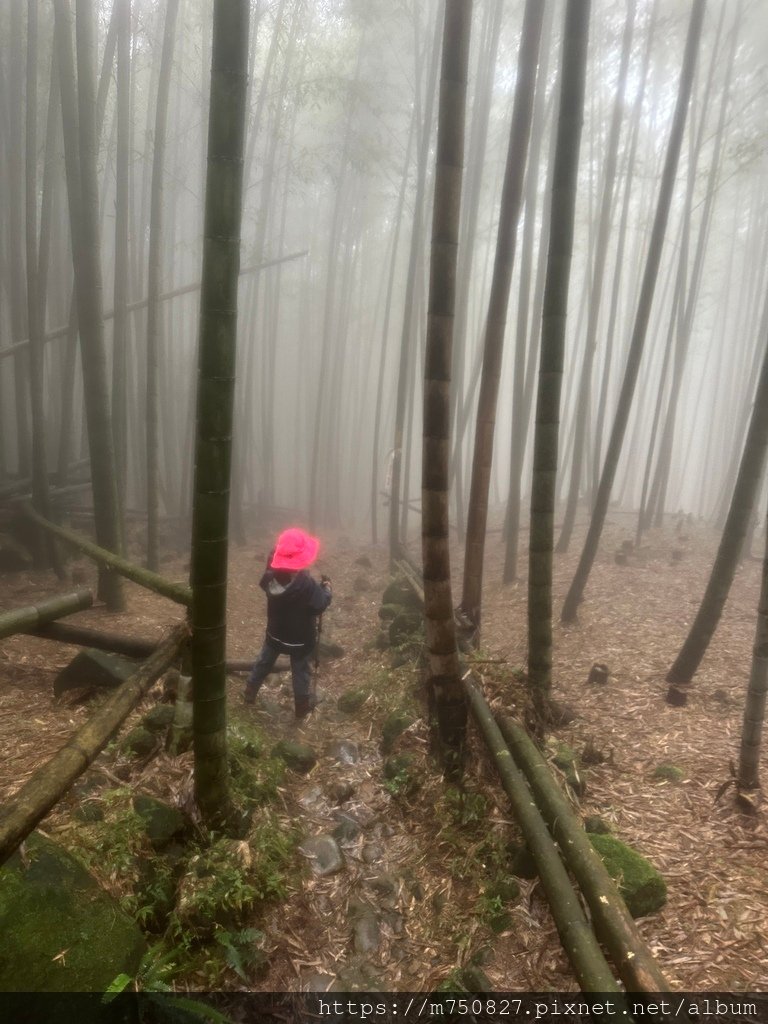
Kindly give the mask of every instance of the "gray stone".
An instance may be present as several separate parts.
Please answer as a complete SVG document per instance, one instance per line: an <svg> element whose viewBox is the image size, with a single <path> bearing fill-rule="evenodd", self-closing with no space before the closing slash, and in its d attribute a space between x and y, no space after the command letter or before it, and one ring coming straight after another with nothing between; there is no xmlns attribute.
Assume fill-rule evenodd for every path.
<svg viewBox="0 0 768 1024"><path fill-rule="evenodd" d="M368 879L367 883L374 891L383 895L393 895L397 890L397 882L393 875L387 874L380 874Z"/></svg>
<svg viewBox="0 0 768 1024"><path fill-rule="evenodd" d="M157 745L157 740L155 736L144 727L139 726L130 731L125 737L121 745L123 750L138 756L146 756L152 753L155 749Z"/></svg>
<svg viewBox="0 0 768 1024"><path fill-rule="evenodd" d="M342 804L349 800L356 793L356 787L352 782L344 780L333 782L327 787L327 792L328 798L337 804Z"/></svg>
<svg viewBox="0 0 768 1024"><path fill-rule="evenodd" d="M298 801L301 806L308 810L314 808L323 798L323 793L319 786L315 785L304 792L298 797Z"/></svg>
<svg viewBox="0 0 768 1024"><path fill-rule="evenodd" d="M347 740L338 740L332 744L328 750L328 754L338 762L346 764L356 764L359 760L359 751L357 746L354 742Z"/></svg>
<svg viewBox="0 0 768 1024"><path fill-rule="evenodd" d="M305 840L298 849L311 861L313 873L319 877L324 877L341 871L345 865L343 855L335 839L329 835L320 835Z"/></svg>
<svg viewBox="0 0 768 1024"><path fill-rule="evenodd" d="M101 888L80 862L56 844L35 832L27 838L23 859L18 852L9 859L0 874L0 992L103 992L120 973L135 976L145 948L145 941L138 927Z"/></svg>
<svg viewBox="0 0 768 1024"><path fill-rule="evenodd" d="M280 740L273 749L272 756L281 758L294 771L301 774L305 774L313 768L317 761L317 755L313 748L305 744L288 740Z"/></svg>
<svg viewBox="0 0 768 1024"><path fill-rule="evenodd" d="M382 859L384 855L384 847L379 843L375 842L365 843L361 852L361 856L363 861L368 864L373 864Z"/></svg>
<svg viewBox="0 0 768 1024"><path fill-rule="evenodd" d="M392 580L386 588L382 596L382 605L393 604L398 605L421 612L421 600L407 581L400 577Z"/></svg>
<svg viewBox="0 0 768 1024"><path fill-rule="evenodd" d="M379 923L373 908L358 899L352 899L349 904L349 917L352 925L353 939L353 947L356 953L366 955L374 952L379 948L381 937Z"/></svg>
<svg viewBox="0 0 768 1024"><path fill-rule="evenodd" d="M114 653L92 649L88 649L78 653L75 657L56 677L53 685L54 695L58 697L64 692L75 689L115 689L137 670L139 662Z"/></svg>
<svg viewBox="0 0 768 1024"><path fill-rule="evenodd" d="M333 831L333 835L339 842L349 842L354 840L360 835L361 829L360 823L346 813L341 812L336 815L337 819L337 824Z"/></svg>
<svg viewBox="0 0 768 1024"><path fill-rule="evenodd" d="M147 835L154 849L161 850L170 844L171 840L185 833L189 827L189 820L179 809L148 795L140 794L133 798L133 807L136 813L141 819Z"/></svg>
<svg viewBox="0 0 768 1024"><path fill-rule="evenodd" d="M413 715L401 708L390 713L384 721L382 728L382 748L385 753L391 751L394 741L414 723L415 719Z"/></svg>
<svg viewBox="0 0 768 1024"><path fill-rule="evenodd" d="M159 704L144 715L141 721L142 726L152 732L160 732L167 728L172 724L175 714L175 710L173 705L163 704Z"/></svg>
<svg viewBox="0 0 768 1024"><path fill-rule="evenodd" d="M319 971L314 971L302 980L302 989L307 992L320 993L330 991L337 991L340 989L334 987L337 983L335 976Z"/></svg>

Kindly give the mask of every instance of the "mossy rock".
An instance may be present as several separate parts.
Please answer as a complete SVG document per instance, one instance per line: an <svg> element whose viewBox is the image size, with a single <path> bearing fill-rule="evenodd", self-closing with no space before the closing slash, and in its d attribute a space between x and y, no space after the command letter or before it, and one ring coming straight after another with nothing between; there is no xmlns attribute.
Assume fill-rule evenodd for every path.
<svg viewBox="0 0 768 1024"><path fill-rule="evenodd" d="M27 838L24 861L16 852L0 872L0 992L103 992L120 973L135 976L145 949L145 941L138 927L100 887L79 861L52 841L34 833Z"/></svg>
<svg viewBox="0 0 768 1024"><path fill-rule="evenodd" d="M92 824L104 820L104 810L102 805L98 800L89 799L79 804L73 811L73 816L76 820L88 824Z"/></svg>
<svg viewBox="0 0 768 1024"><path fill-rule="evenodd" d="M361 689L353 689L342 693L337 700L337 706L339 710L345 713L352 714L359 711L368 699L370 694L367 690Z"/></svg>
<svg viewBox="0 0 768 1024"><path fill-rule="evenodd" d="M308 745L284 739L279 741L272 750L272 756L282 759L290 769L300 774L306 774L313 768L317 761L317 755L314 749Z"/></svg>
<svg viewBox="0 0 768 1024"><path fill-rule="evenodd" d="M589 815L584 819L583 828L588 833L604 835L611 833L611 829L607 822L599 816L595 815Z"/></svg>
<svg viewBox="0 0 768 1024"><path fill-rule="evenodd" d="M390 713L384 721L382 728L382 750L387 753L392 749L395 740L403 733L414 723L415 719L411 714L404 710L400 709Z"/></svg>
<svg viewBox="0 0 768 1024"><path fill-rule="evenodd" d="M611 835L589 834L590 841L601 857L608 871L618 884L619 891L633 917L637 918L656 912L666 903L667 889L665 881L661 875L650 863L635 850Z"/></svg>
<svg viewBox="0 0 768 1024"><path fill-rule="evenodd" d="M181 836L189 830L190 824L189 819L178 809L156 798L143 794L138 794L132 800L134 810L140 819L148 838L155 850L161 850L168 846L174 838Z"/></svg>
<svg viewBox="0 0 768 1024"><path fill-rule="evenodd" d="M406 608L421 611L421 602L418 596L408 582L401 577L397 577L391 581L385 589L382 598L382 606L390 604L398 605Z"/></svg>
<svg viewBox="0 0 768 1024"><path fill-rule="evenodd" d="M159 704L142 717L141 724L143 727L153 733L162 731L166 729L172 724L175 714L175 709L173 705L167 704Z"/></svg>
<svg viewBox="0 0 768 1024"><path fill-rule="evenodd" d="M566 773L566 783L576 797L581 798L585 796L587 790L587 786L583 771L581 773L574 764Z"/></svg>
<svg viewBox="0 0 768 1024"><path fill-rule="evenodd" d="M414 758L407 753L386 758L383 765L383 773L387 784L386 787L393 796L413 796L420 787L420 781L414 773Z"/></svg>
<svg viewBox="0 0 768 1024"><path fill-rule="evenodd" d="M140 757L147 756L153 752L157 745L157 740L154 734L142 726L140 726L131 730L124 738L121 745L123 751Z"/></svg>
<svg viewBox="0 0 768 1024"><path fill-rule="evenodd" d="M399 604L385 604L380 607L378 613L379 618L384 621L391 621L403 612L403 606Z"/></svg>
<svg viewBox="0 0 768 1024"><path fill-rule="evenodd" d="M652 773L651 778L656 781L665 781L673 783L679 783L684 779L685 775L682 769L672 764L664 763L657 766Z"/></svg>
<svg viewBox="0 0 768 1024"><path fill-rule="evenodd" d="M423 619L421 612L414 610L405 610L392 620L389 627L389 641L394 646L398 646L410 640L422 629Z"/></svg>

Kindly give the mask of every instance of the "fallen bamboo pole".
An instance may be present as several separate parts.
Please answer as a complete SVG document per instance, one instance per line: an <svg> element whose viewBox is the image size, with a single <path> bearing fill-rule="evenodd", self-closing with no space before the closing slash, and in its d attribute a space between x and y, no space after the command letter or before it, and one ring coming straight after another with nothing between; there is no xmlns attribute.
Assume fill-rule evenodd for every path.
<svg viewBox="0 0 768 1024"><path fill-rule="evenodd" d="M563 858L576 879L590 908L596 931L606 947L627 990L634 992L671 992L671 987L642 937L602 860L593 847L552 774L545 760L525 731L509 718L497 715L497 721L502 735L519 768L523 771L539 808L562 852Z"/></svg>
<svg viewBox="0 0 768 1024"><path fill-rule="evenodd" d="M106 565L125 577L145 588L168 598L177 603L190 607L192 599L192 592L190 588L181 584L171 582L161 575L136 565L114 553L102 548L71 530L54 524L33 510L30 506L26 505L23 509L25 515L40 526L100 564Z"/></svg>
<svg viewBox="0 0 768 1024"><path fill-rule="evenodd" d="M178 624L153 655L115 691L96 712L90 720L73 734L61 749L41 768L31 778L0 812L0 864L4 863L23 840L56 804L72 784L93 761L157 678L173 663L188 635L186 623Z"/></svg>
<svg viewBox="0 0 768 1024"><path fill-rule="evenodd" d="M19 633L23 633L63 616L92 607L94 597L90 591L81 591L70 594L54 597L42 602L38 605L19 608L0 614L0 639Z"/></svg>
<svg viewBox="0 0 768 1024"><path fill-rule="evenodd" d="M535 803L524 777L515 764L489 708L474 684L465 676L464 684L472 710L485 742L494 758L501 782L537 867L563 947L574 969L583 992L619 993L620 989L607 963L593 931L584 913L553 840Z"/></svg>
<svg viewBox="0 0 768 1024"><path fill-rule="evenodd" d="M144 638L123 636L69 623L53 622L23 630L29 635L45 640L115 653L131 658L149 658L158 648L159 642ZM246 673L252 669L254 662L242 660L226 661L226 672L231 673ZM288 671L289 667L278 663L271 671L276 674Z"/></svg>

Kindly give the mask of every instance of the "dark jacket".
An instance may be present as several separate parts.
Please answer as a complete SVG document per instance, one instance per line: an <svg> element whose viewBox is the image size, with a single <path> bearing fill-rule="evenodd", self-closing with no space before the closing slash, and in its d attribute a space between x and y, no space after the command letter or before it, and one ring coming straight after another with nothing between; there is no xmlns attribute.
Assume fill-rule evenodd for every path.
<svg viewBox="0 0 768 1024"><path fill-rule="evenodd" d="M284 653L304 655L309 654L315 646L317 634L317 616L327 608L331 601L331 593L314 580L307 570L298 571L286 584L279 581L278 577L285 579L285 575L268 568L258 584L267 594L267 621L266 638L269 645Z"/></svg>

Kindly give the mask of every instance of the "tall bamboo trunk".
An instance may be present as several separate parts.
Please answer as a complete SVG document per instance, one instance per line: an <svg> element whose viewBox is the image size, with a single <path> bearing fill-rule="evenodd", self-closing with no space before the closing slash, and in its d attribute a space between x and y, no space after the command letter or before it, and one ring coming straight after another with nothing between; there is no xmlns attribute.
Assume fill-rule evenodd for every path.
<svg viewBox="0 0 768 1024"><path fill-rule="evenodd" d="M656 210L623 382L590 524L581 557L560 616L565 623L574 621L596 555L627 426L648 328L669 214L698 52L706 0L693 0L679 87Z"/></svg>
<svg viewBox="0 0 768 1024"><path fill-rule="evenodd" d="M457 257L464 151L464 134L469 46L472 12L472 0L446 0L440 85L424 383L422 487L422 544L429 693L437 714L448 777L458 777L461 772L466 729L467 709L461 678L451 592L448 509L448 482L450 447L450 396Z"/></svg>
<svg viewBox="0 0 768 1024"><path fill-rule="evenodd" d="M235 378L237 311L247 77L249 0L215 0L214 10L202 283L201 297L191 575L193 593L192 616L192 660L194 687L193 723L195 793L204 821L211 826L226 822L231 814L226 747L226 605L231 446Z"/></svg>
<svg viewBox="0 0 768 1024"><path fill-rule="evenodd" d="M768 692L768 519L766 525L766 545L762 569L761 588L757 612L757 620L751 669L744 711L737 777L738 788L748 793L761 787L759 775L763 725L765 718L766 696Z"/></svg>
<svg viewBox="0 0 768 1024"><path fill-rule="evenodd" d="M560 399L565 348L565 335L577 189L578 163L583 112L589 32L590 0L568 0L562 46L561 95L552 192L552 216L542 322L541 354L535 428L530 523L528 595L528 682L537 711L546 718L549 705L552 668L552 585L556 481L558 458Z"/></svg>
<svg viewBox="0 0 768 1024"><path fill-rule="evenodd" d="M493 454L497 402L508 304L515 257L516 238L532 117L535 81L545 4L538 0L527 0L519 49L517 83L509 139L500 211L496 253L486 322L480 390L478 401L466 539L463 588L461 609L474 628L474 644L478 646L481 620L483 568L490 480Z"/></svg>

